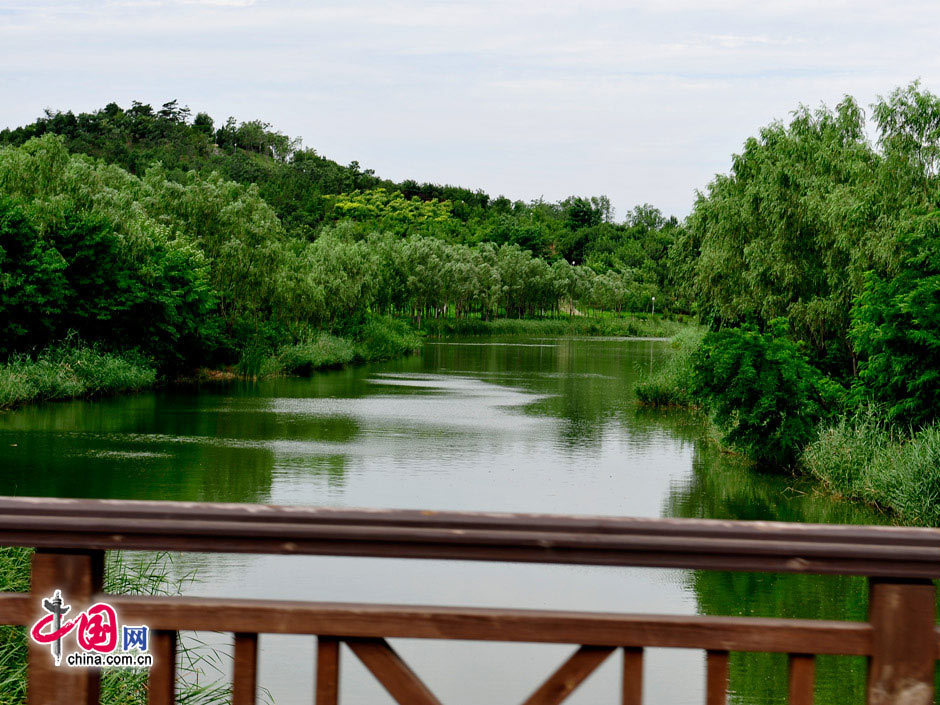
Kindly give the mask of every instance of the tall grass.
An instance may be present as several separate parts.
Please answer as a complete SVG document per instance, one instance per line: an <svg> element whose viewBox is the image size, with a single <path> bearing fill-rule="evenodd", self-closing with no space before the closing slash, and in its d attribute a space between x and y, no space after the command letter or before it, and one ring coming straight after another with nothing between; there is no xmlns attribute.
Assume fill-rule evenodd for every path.
<svg viewBox="0 0 940 705"><path fill-rule="evenodd" d="M114 594L145 595L178 595L183 585L193 579L192 574L172 579L173 560L171 554L126 554L114 552L107 555L105 591ZM190 705L218 705L231 701L231 687L213 682L200 684L207 672L222 673L221 657L218 652L203 645L193 638L180 641L179 658L178 702ZM21 705L25 702L27 679L27 637L25 627L0 626L0 705ZM103 669L101 684L101 705L144 705L147 701L147 671L143 669ZM11 547L0 549L0 592L29 592L31 549Z"/></svg>
<svg viewBox="0 0 940 705"><path fill-rule="evenodd" d="M353 344L347 339L321 332L311 339L280 348L276 357L278 370L290 374L307 375L316 370L342 366L352 361L356 354Z"/></svg>
<svg viewBox="0 0 940 705"><path fill-rule="evenodd" d="M60 346L48 349L35 357L17 356L0 365L0 409L13 407L30 402L100 395L138 390L152 386L156 379L156 371L144 362L131 357L102 352L75 341L68 341Z"/></svg>
<svg viewBox="0 0 940 705"><path fill-rule="evenodd" d="M672 337L687 326L683 323L658 316L649 316L640 314L625 316L606 314L597 317L577 316L564 316L548 319L525 319L503 318L486 321L480 318L460 318L429 319L423 323L422 330L431 335L547 335L570 336L653 337Z"/></svg>
<svg viewBox="0 0 940 705"><path fill-rule="evenodd" d="M274 350L263 343L246 347L237 367L240 374L250 377L266 377L284 374L308 375L316 371L338 367L348 364L392 359L415 351L421 347L421 337L407 322L387 316L368 316L365 321L344 331L342 336L321 331L301 329L297 337L297 342L284 344Z"/></svg>
<svg viewBox="0 0 940 705"><path fill-rule="evenodd" d="M891 512L906 523L940 526L940 427L934 425L915 432L904 433L887 425L874 408L869 408L820 432L818 439L804 449L800 462L804 471L821 482L826 489L838 495L876 505Z"/></svg>
<svg viewBox="0 0 940 705"><path fill-rule="evenodd" d="M672 338L670 357L654 372L636 385L635 392L640 402L646 405L664 407L670 406L691 407L696 405L690 393L692 355L701 343L705 329L686 327Z"/></svg>
<svg viewBox="0 0 940 705"><path fill-rule="evenodd" d="M357 361L371 361L386 360L415 352L420 349L422 340L418 332L405 321L388 316L371 316L353 332L355 343L355 356Z"/></svg>

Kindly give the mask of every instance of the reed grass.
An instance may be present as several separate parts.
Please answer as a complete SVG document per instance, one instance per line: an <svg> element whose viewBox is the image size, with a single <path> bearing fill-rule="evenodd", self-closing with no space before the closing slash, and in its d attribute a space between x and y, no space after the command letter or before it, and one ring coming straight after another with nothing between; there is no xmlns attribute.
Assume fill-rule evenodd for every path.
<svg viewBox="0 0 940 705"><path fill-rule="evenodd" d="M900 430L887 424L876 408L869 407L821 431L817 440L804 449L800 461L803 471L816 479L831 493L877 506L887 511L905 523L940 527L940 426L934 425L918 430Z"/></svg>
<svg viewBox="0 0 940 705"><path fill-rule="evenodd" d="M454 335L530 335L579 336L642 337L672 337L688 326L682 321L644 314L620 315L606 313L595 316L575 316L563 315L556 318L546 318L532 319L500 318L487 321L477 317L456 319L457 318L429 319L423 323L422 330L428 334L437 336Z"/></svg>
<svg viewBox="0 0 940 705"><path fill-rule="evenodd" d="M696 403L690 392L692 355L699 346L704 334L704 329L698 328L686 327L673 337L670 344L671 353L668 359L651 374L640 380L635 387L635 392L639 401L644 405L660 407L668 407L673 406L689 408L695 407Z"/></svg>
<svg viewBox="0 0 940 705"><path fill-rule="evenodd" d="M131 356L103 352L75 341L68 341L60 345L46 350L34 357L23 355L12 357L0 366L0 409L11 408L25 403L128 392L150 387L156 382L156 372L150 365Z"/></svg>
<svg viewBox="0 0 940 705"><path fill-rule="evenodd" d="M357 325L351 326L340 335L314 330L302 330L296 342L281 345L273 350L263 344L247 347L243 353L237 368L242 376L260 378L281 375L309 375L319 370L341 367L350 364L392 359L417 351L421 345L421 336L405 321L391 317L372 315Z"/></svg>

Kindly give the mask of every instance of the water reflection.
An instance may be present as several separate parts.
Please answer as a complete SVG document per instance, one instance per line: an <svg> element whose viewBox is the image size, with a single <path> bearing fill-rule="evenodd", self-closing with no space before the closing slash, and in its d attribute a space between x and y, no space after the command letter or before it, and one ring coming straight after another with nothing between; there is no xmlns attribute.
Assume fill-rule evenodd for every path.
<svg viewBox="0 0 940 705"><path fill-rule="evenodd" d="M637 376L660 363L668 349L662 342L607 339L518 339L429 342L422 355L381 365L328 372L307 380L292 379L162 392L100 401L50 404L0 415L0 494L141 498L362 506L831 522L877 522L876 514L822 497L796 479L756 473L706 441L707 430L695 415L638 408L632 393ZM864 582L848 578L555 566L462 564L369 559L186 555L179 558L180 571L197 568L196 593L257 597L793 617L863 619L867 608ZM444 701L465 704L521 699L564 658L568 648L410 643L400 646ZM702 703L702 654L653 650L647 659L648 703ZM782 656L734 654L730 667L734 703L757 705L786 702L786 664ZM308 702L312 659L297 657L298 640L262 639L262 681L281 703ZM858 659L819 659L817 703L851 703L863 693L863 665ZM616 689L616 669L609 664L571 698L575 705L611 700ZM344 702L383 702L369 676L345 665Z"/></svg>

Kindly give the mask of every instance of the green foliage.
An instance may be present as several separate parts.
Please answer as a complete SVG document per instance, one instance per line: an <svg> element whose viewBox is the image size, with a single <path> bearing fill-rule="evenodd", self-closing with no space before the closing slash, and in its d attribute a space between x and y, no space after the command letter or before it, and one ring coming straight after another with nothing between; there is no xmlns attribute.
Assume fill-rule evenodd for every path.
<svg viewBox="0 0 940 705"><path fill-rule="evenodd" d="M699 198L669 257L684 295L695 302L703 318L715 327L753 323L765 325L775 317L785 316L795 337L807 343L810 356L825 372L844 379L854 374L858 361L849 332L853 302L863 289L868 272L891 279L902 265L903 239L914 214L935 209L938 202L937 156L940 152L940 100L912 84L873 105L880 151L867 138L863 110L848 96L834 110L798 108L789 124L774 123L746 142L743 152L734 157L730 174L717 177Z"/></svg>
<svg viewBox="0 0 940 705"><path fill-rule="evenodd" d="M843 418L836 424L821 431L817 440L805 449L800 459L801 468L834 493L876 505L891 512L906 523L940 526L940 427L933 425L913 434L903 432L884 421L883 410L876 407L865 407L851 417Z"/></svg>
<svg viewBox="0 0 940 705"><path fill-rule="evenodd" d="M671 341L671 354L667 361L651 375L637 383L635 390L638 400L645 405L662 407L675 406L690 408L696 405L691 393L692 383L692 365L693 357L701 345L705 332L700 328L688 328L677 334Z"/></svg>
<svg viewBox="0 0 940 705"><path fill-rule="evenodd" d="M409 353L414 352L420 347L421 339L415 331L403 321L385 316L370 316L355 332L355 352L356 358L365 361L372 361L390 359Z"/></svg>
<svg viewBox="0 0 940 705"><path fill-rule="evenodd" d="M32 138L47 140L56 134L68 152L92 156L118 166L145 181L146 214L195 238L205 238L206 254L214 266L213 275L225 304L243 305L242 295L231 296L227 288L244 287L241 294L253 294L278 310L297 301L271 299L272 287L302 296L290 278L265 280L261 273L280 266L282 254L276 244L282 234L300 241L315 240L322 227L348 221L359 239L375 231L402 235L433 235L450 243L514 245L550 262L560 259L579 264L588 262L599 273L609 268L660 293L661 306L675 303L665 258L678 226L649 205L637 207L621 225L616 223L607 197L572 197L556 203L511 201L456 186L384 181L355 162L342 167L258 120L238 123L232 117L214 131L212 117L200 112L191 120L190 111L171 100L160 109L136 102L127 110L113 103L93 113L49 112L29 126L0 132L0 143L26 148ZM236 240L226 244L226 263L216 261L219 229ZM217 200L233 203L228 209L210 205ZM126 198L121 213L133 213ZM259 246L257 227L267 232ZM133 181L124 181L139 192ZM257 204L263 201L270 213Z"/></svg>
<svg viewBox="0 0 940 705"><path fill-rule="evenodd" d="M605 314L594 317L582 316L571 316L563 314L553 318L531 319L514 319L504 318L489 320L478 317L429 319L421 328L430 335L442 336L447 335L480 336L500 335L557 336L648 337L666 338L681 334L688 326L680 321L666 319L659 316L620 316L612 314Z"/></svg>
<svg viewBox="0 0 940 705"><path fill-rule="evenodd" d="M157 378L154 369L146 363L132 357L109 354L83 345L72 339L61 345L48 349L33 359L22 355L11 358L0 366L0 410L29 402L99 395L134 391L152 386Z"/></svg>
<svg viewBox="0 0 940 705"><path fill-rule="evenodd" d="M281 348L278 353L278 359L282 370L289 374L307 375L316 370L340 366L351 362L355 356L354 346L348 340L324 333L320 333L311 339Z"/></svg>
<svg viewBox="0 0 940 705"><path fill-rule="evenodd" d="M48 340L55 332L56 322L62 315L62 301L69 287L64 274L67 263L54 249L45 246L26 214L10 199L0 196L0 354L8 353L17 348Z"/></svg>
<svg viewBox="0 0 940 705"><path fill-rule="evenodd" d="M439 202L435 199L425 201L416 196L406 199L400 191L387 192L383 187L366 191L356 191L350 194L341 194L329 199L333 209L333 215L337 220L348 219L365 223L376 230L402 235L416 230L418 226L446 223L451 217L452 205L448 202Z"/></svg>
<svg viewBox="0 0 940 705"><path fill-rule="evenodd" d="M854 342L861 359L859 375L854 392L858 400L872 399L884 405L888 420L902 424L924 425L935 421L940 413L940 220L936 210L928 216L916 218L910 234L902 239L906 255L894 276L881 276L869 272L865 285L852 310L852 333Z"/></svg>
<svg viewBox="0 0 940 705"><path fill-rule="evenodd" d="M741 450L752 459L775 466L788 466L795 460L800 450L814 438L817 423L830 413L838 398L838 387L809 364L799 345L786 337L786 321L776 318L769 333L762 333L752 327L732 328L706 334L692 359L691 394L710 412L726 443Z"/></svg>
<svg viewBox="0 0 940 705"><path fill-rule="evenodd" d="M609 262L575 266L562 258L537 256L554 249L564 226L616 228L606 199L570 199L559 204L494 202L458 189L428 190L409 183L398 189L353 190L331 197L323 216L342 220L337 224L309 221L303 229L281 219L298 215L278 210L262 197L271 174L249 172L262 183L246 185L219 172L181 168L190 162L164 145L183 139L189 113L171 102L158 112L138 104L125 113L113 105L94 119L73 121L52 115L33 132L43 135L22 141L23 131L5 137L21 146L0 151L0 357L57 343L71 331L106 350L136 350L155 361L162 373L176 373L201 365L236 361L244 374L272 374L282 369L278 351L297 345L297 355L315 339L297 331L352 329L374 314L410 317L419 326L430 318L557 315L562 310L646 310L662 283L657 268L644 265L644 257L665 257L665 247L637 244L657 237L664 219L649 206L631 215L633 256L616 257L615 235L607 239ZM314 162L261 124L229 124L215 134L225 148L276 170L311 167ZM130 163L138 176L67 149L88 147L86 130L97 131L99 123L109 125L109 136L130 131L138 147L160 143L169 163ZM411 349L413 338L384 330L368 348ZM505 236L501 226L534 228L540 235L501 243L485 241L492 235ZM188 135L197 145L212 121L203 116ZM110 137L94 134L100 153L120 161L108 148Z"/></svg>

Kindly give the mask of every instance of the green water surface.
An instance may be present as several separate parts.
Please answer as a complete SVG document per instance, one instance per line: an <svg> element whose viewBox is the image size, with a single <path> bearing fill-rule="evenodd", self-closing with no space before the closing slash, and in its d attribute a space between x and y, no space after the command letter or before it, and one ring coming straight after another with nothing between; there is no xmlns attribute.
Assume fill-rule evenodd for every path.
<svg viewBox="0 0 940 705"><path fill-rule="evenodd" d="M319 374L311 379L286 379L150 393L97 401L46 404L0 415L0 494L354 506L863 523L881 521L869 511L824 497L796 479L755 472L707 441L703 424L690 413L646 411L634 403L635 379L660 363L669 350L665 342L644 340L511 338L428 342L418 357ZM180 557L181 570L195 569L200 579L187 590L194 594L273 598L838 619L865 619L865 582L855 578L567 566L549 566L347 558L201 555ZM570 652L570 646L397 641L395 645L443 702L468 705L522 701ZM262 637L261 681L277 703L310 703L314 643L307 637ZM647 703L701 703L704 683L703 655L696 651L648 649L645 672ZM783 655L732 654L731 702L758 705L786 702L786 663ZM822 657L818 664L817 703L863 703L864 664L859 658ZM343 661L343 703L391 702L350 653ZM571 697L571 703L615 702L620 668L612 658Z"/></svg>

